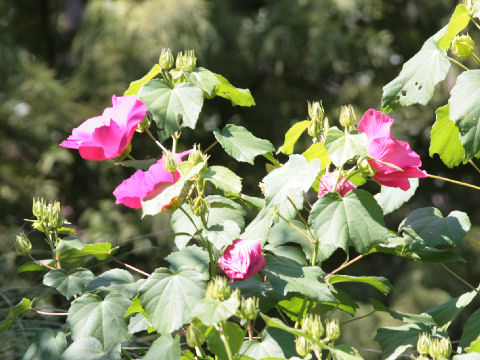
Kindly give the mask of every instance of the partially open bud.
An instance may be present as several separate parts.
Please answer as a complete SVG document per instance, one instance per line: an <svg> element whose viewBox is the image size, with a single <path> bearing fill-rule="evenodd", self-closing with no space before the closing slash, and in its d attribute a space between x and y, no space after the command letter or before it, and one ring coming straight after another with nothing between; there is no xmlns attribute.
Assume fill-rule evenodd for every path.
<svg viewBox="0 0 480 360"><path fill-rule="evenodd" d="M312 103L308 102L308 114L310 122L307 130L309 135L315 139L320 139L324 132L325 113L321 102L316 101Z"/></svg>
<svg viewBox="0 0 480 360"><path fill-rule="evenodd" d="M186 53L179 52L176 59L176 68L179 69L186 71L191 71L195 69L197 59L195 55L194 50L188 50L184 52Z"/></svg>
<svg viewBox="0 0 480 360"><path fill-rule="evenodd" d="M170 49L168 48L163 48L161 52L161 54L159 58L159 64L162 69L167 70L171 69L175 63L175 61L172 53Z"/></svg>
<svg viewBox="0 0 480 360"><path fill-rule="evenodd" d="M333 319L331 320L326 322L325 325L326 332L326 336L329 340L333 341L338 339L340 335L340 328L338 319Z"/></svg>
<svg viewBox="0 0 480 360"><path fill-rule="evenodd" d="M352 130L356 122L356 116L353 108L352 105L345 105L341 107L341 111L339 119L340 124L348 131Z"/></svg>
<svg viewBox="0 0 480 360"><path fill-rule="evenodd" d="M44 198L34 197L33 200L32 212L34 216L36 216L39 220L44 217L43 212L45 203L45 199Z"/></svg>
<svg viewBox="0 0 480 360"><path fill-rule="evenodd" d="M227 279L223 277L217 276L207 284L207 289L205 294L205 298L210 299L223 301L229 298L232 292L230 288L227 283Z"/></svg>
<svg viewBox="0 0 480 360"><path fill-rule="evenodd" d="M48 215L48 225L52 228L58 228L62 227L65 223L65 219L63 217L61 213L61 207L59 202L55 201L56 202L49 203L46 211Z"/></svg>
<svg viewBox="0 0 480 360"><path fill-rule="evenodd" d="M422 333L419 337L417 343L417 351L422 355L428 355L431 339L429 335L425 333Z"/></svg>
<svg viewBox="0 0 480 360"><path fill-rule="evenodd" d="M177 170L178 164L177 160L176 160L174 155L170 152L168 152L163 159L163 166L166 172L173 173Z"/></svg>
<svg viewBox="0 0 480 360"><path fill-rule="evenodd" d="M186 341L189 346L193 348L198 346L198 347L204 344L205 340L205 336L202 330L192 322L189 326L186 333Z"/></svg>
<svg viewBox="0 0 480 360"><path fill-rule="evenodd" d="M366 158L360 158L357 162L358 167L361 173L364 177L373 177L376 173L376 172L375 168L372 167L369 162Z"/></svg>
<svg viewBox="0 0 480 360"><path fill-rule="evenodd" d="M24 232L21 232L20 234L16 236L14 243L15 249L18 255L19 254L25 254L29 253L32 248L31 242L27 236Z"/></svg>
<svg viewBox="0 0 480 360"><path fill-rule="evenodd" d="M253 320L257 317L259 310L259 299L255 297L251 297L247 298L242 298L242 300L240 308L240 317L241 317L247 320Z"/></svg>
<svg viewBox="0 0 480 360"><path fill-rule="evenodd" d="M439 357L442 358L449 358L452 352L452 345L450 340L451 339L442 337L443 338L439 339L438 348Z"/></svg>
<svg viewBox="0 0 480 360"><path fill-rule="evenodd" d="M206 200L202 197L198 196L194 201L193 211L196 216L201 217L205 215L208 211L208 204Z"/></svg>
<svg viewBox="0 0 480 360"><path fill-rule="evenodd" d="M310 314L305 317L302 322L302 329L316 339L319 339L323 337L325 331L322 323L321 318L319 315Z"/></svg>
<svg viewBox="0 0 480 360"><path fill-rule="evenodd" d="M311 351L312 350L309 342L306 338L302 337L297 337L296 341L295 342L296 352L302 357L306 357Z"/></svg>
<svg viewBox="0 0 480 360"><path fill-rule="evenodd" d="M207 155L203 154L199 147L195 146L194 145L194 150L189 154L188 158L188 162L192 163L193 167L194 166L202 162L206 162L207 158L208 158Z"/></svg>
<svg viewBox="0 0 480 360"><path fill-rule="evenodd" d="M451 47L453 54L463 60L464 60L472 56L475 47L475 43L471 37L467 34L465 35L457 35L453 40Z"/></svg>
<svg viewBox="0 0 480 360"><path fill-rule="evenodd" d="M143 120L142 122L137 125L136 132L142 133L143 132L147 129L150 128L151 124L151 120L149 116L146 116Z"/></svg>

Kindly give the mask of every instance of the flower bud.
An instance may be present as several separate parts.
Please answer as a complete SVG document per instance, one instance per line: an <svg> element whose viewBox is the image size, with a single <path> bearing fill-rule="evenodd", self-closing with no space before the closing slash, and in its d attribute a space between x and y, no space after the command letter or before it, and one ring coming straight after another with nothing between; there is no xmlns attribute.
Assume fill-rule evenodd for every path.
<svg viewBox="0 0 480 360"><path fill-rule="evenodd" d="M452 345L450 340L451 339L442 337L442 338L439 339L438 344L438 349L439 357L442 358L449 358L452 352Z"/></svg>
<svg viewBox="0 0 480 360"><path fill-rule="evenodd" d="M33 200L32 212L34 216L35 216L40 220L42 217L43 219L43 211L45 202L44 198L34 197Z"/></svg>
<svg viewBox="0 0 480 360"><path fill-rule="evenodd" d="M341 106L341 111L339 119L340 124L348 131L352 130L356 122L356 116L353 108L352 105Z"/></svg>
<svg viewBox="0 0 480 360"><path fill-rule="evenodd" d="M48 218L48 225L52 228L59 228L63 226L65 222L65 220L62 215L61 212L61 207L59 202L55 201L56 202L49 203L46 210Z"/></svg>
<svg viewBox="0 0 480 360"><path fill-rule="evenodd" d="M192 322L189 326L186 333L186 341L189 346L193 348L193 347L202 346L205 341L205 336L202 330Z"/></svg>
<svg viewBox="0 0 480 360"><path fill-rule="evenodd" d="M21 232L20 234L16 236L14 243L15 249L18 255L19 254L25 254L29 253L32 247L30 240L24 232Z"/></svg>
<svg viewBox="0 0 480 360"><path fill-rule="evenodd" d="M321 102L316 101L312 103L308 102L308 114L310 121L309 125L307 130L309 135L315 139L321 138L324 132L325 115L324 109Z"/></svg>
<svg viewBox="0 0 480 360"><path fill-rule="evenodd" d="M205 216L208 210L208 204L207 202L204 198L199 196L194 201L193 211L196 216L200 217Z"/></svg>
<svg viewBox="0 0 480 360"><path fill-rule="evenodd" d="M150 128L152 122L149 116L146 116L143 120L142 122L137 125L136 132L141 133L145 131L146 129Z"/></svg>
<svg viewBox="0 0 480 360"><path fill-rule="evenodd" d="M309 334L316 339L319 339L323 337L325 331L322 323L321 318L319 315L310 314L305 317L302 322L302 330L306 331Z"/></svg>
<svg viewBox="0 0 480 360"><path fill-rule="evenodd" d="M332 341L336 340L339 338L340 334L340 328L338 319L332 319L334 320L327 321L325 325L326 333L327 338Z"/></svg>
<svg viewBox="0 0 480 360"><path fill-rule="evenodd" d="M159 64L162 69L167 70L171 69L175 63L175 61L172 53L170 49L168 48L163 48L161 52L161 54L159 58Z"/></svg>
<svg viewBox="0 0 480 360"><path fill-rule="evenodd" d="M179 52L176 59L176 69L177 69L185 71L191 71L195 69L197 59L193 50L188 50L184 52L186 53Z"/></svg>
<svg viewBox="0 0 480 360"><path fill-rule="evenodd" d="M425 333L422 333L419 337L417 343L417 351L422 355L428 355L431 339L429 335Z"/></svg>
<svg viewBox="0 0 480 360"><path fill-rule="evenodd" d="M467 34L468 35L457 35L453 40L451 47L453 54L459 58L464 60L472 56L475 47L475 43L471 37Z"/></svg>
<svg viewBox="0 0 480 360"><path fill-rule="evenodd" d="M177 160L176 160L174 155L170 152L166 153L168 154L164 154L163 161L163 166L166 172L173 173L177 170L178 164Z"/></svg>
<svg viewBox="0 0 480 360"><path fill-rule="evenodd" d="M357 162L358 167L361 173L364 177L373 177L376 173L376 172L375 168L372 167L369 162L368 159L364 158L360 158Z"/></svg>
<svg viewBox="0 0 480 360"><path fill-rule="evenodd" d="M189 154L188 158L188 162L192 163L194 167L195 166L202 162L206 162L207 158L207 155L203 154L200 149L200 148L195 146L193 151Z"/></svg>
<svg viewBox="0 0 480 360"><path fill-rule="evenodd" d="M247 298L242 298L242 300L240 308L240 317L241 317L247 320L253 320L257 317L259 310L259 299L255 297L251 297Z"/></svg>
<svg viewBox="0 0 480 360"><path fill-rule="evenodd" d="M296 352L302 357L306 357L311 351L312 350L309 342L306 338L302 337L297 337L296 341L295 342Z"/></svg>
<svg viewBox="0 0 480 360"><path fill-rule="evenodd" d="M476 0L464 0L464 4L466 8L470 15L473 11L475 6Z"/></svg>
<svg viewBox="0 0 480 360"><path fill-rule="evenodd" d="M217 276L207 284L207 289L205 294L205 298L210 299L223 301L229 298L231 294L231 289L227 283L227 279L223 277Z"/></svg>

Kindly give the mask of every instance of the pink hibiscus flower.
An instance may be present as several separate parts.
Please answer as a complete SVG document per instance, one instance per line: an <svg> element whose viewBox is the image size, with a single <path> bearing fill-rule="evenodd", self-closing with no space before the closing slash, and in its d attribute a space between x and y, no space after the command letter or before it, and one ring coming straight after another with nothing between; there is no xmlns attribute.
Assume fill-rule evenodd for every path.
<svg viewBox="0 0 480 360"><path fill-rule="evenodd" d="M342 197L351 190L355 189L357 187L353 183L346 179L344 175L342 174L340 179L337 185L338 175L339 177L338 170L331 172L324 175L321 177L319 185L319 191L318 195L321 196L329 192L338 192Z"/></svg>
<svg viewBox="0 0 480 360"><path fill-rule="evenodd" d="M59 145L66 148L78 149L81 157L85 159L98 161L115 158L121 155L125 149L130 143L133 135L138 124L142 121L146 114L146 105L138 99L137 95L126 95L118 98L114 95L112 98L112 107L106 108L101 116L94 117L87 120L77 127L73 129L71 135Z"/></svg>
<svg viewBox="0 0 480 360"><path fill-rule="evenodd" d="M180 175L178 171L173 174L165 170L164 167L163 162L166 156L164 154L161 159L150 167L147 171L138 170L129 178L123 181L113 192L113 194L116 198L116 204L122 204L131 208L138 209L142 207L141 200L148 200L153 198L160 194L164 189L176 182ZM176 160L180 163L184 157L194 151L191 149L181 153L174 154Z"/></svg>
<svg viewBox="0 0 480 360"><path fill-rule="evenodd" d="M397 187L407 191L410 187L409 178L423 178L427 177L427 173L419 168L422 164L419 155L411 149L408 143L396 140L389 132L394 120L388 116L380 112L370 108L363 116L358 126L359 131L363 132L367 135L369 142L367 154L378 161L373 160L369 160L369 164L376 170L376 174L372 177L380 184L392 187ZM400 170L379 162L380 161L395 165L403 170Z"/></svg>
<svg viewBox="0 0 480 360"><path fill-rule="evenodd" d="M261 249L261 242L254 240L238 239L228 246L219 260L219 265L228 277L234 281L247 279L252 276L265 267L266 261Z"/></svg>

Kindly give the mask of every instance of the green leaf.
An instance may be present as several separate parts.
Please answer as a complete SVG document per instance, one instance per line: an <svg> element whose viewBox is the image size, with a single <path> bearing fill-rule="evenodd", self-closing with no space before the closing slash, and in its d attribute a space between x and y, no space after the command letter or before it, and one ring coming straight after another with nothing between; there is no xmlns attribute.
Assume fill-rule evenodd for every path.
<svg viewBox="0 0 480 360"><path fill-rule="evenodd" d="M18 304L10 308L6 318L0 323L0 333L7 330L15 321L17 317L18 317L25 312L31 309L31 303L29 299L25 298L23 298Z"/></svg>
<svg viewBox="0 0 480 360"><path fill-rule="evenodd" d="M388 308L376 299L369 299L376 311L380 311L387 312L395 319L403 322L424 325L432 326L436 324L433 318L429 315L425 313L421 314L411 314L403 312L395 311Z"/></svg>
<svg viewBox="0 0 480 360"><path fill-rule="evenodd" d="M50 270L43 278L43 284L54 288L58 291L68 299L72 297L81 293L85 288L95 277L93 273L87 269L81 268L76 272L71 274L67 271L63 269Z"/></svg>
<svg viewBox="0 0 480 360"><path fill-rule="evenodd" d="M431 132L431 141L429 151L430 158L436 153L437 153L446 166L452 168L462 163L465 157L465 151L462 144L458 127L455 124L449 117L449 111L450 105L448 104L441 107L436 110L436 121L433 126Z"/></svg>
<svg viewBox="0 0 480 360"><path fill-rule="evenodd" d="M237 106L236 105L249 107L255 105L255 102L253 97L248 89L237 88L231 84L226 78L219 74L215 74L220 83L215 85L214 94L221 97L222 97L231 101L233 106Z"/></svg>
<svg viewBox="0 0 480 360"><path fill-rule="evenodd" d="M92 337L82 337L77 340L70 345L63 354L61 360L76 360L80 359L85 360L121 360L121 346L119 343L115 344L110 348L104 348L100 342L96 338Z"/></svg>
<svg viewBox="0 0 480 360"><path fill-rule="evenodd" d="M228 322L224 322L222 327L226 342L228 343L232 354L236 354L242 345L245 332L240 326L232 322L226 321ZM220 333L216 330L214 330L208 335L207 340L208 348L216 355L218 356L218 359L228 359L228 358L224 344L220 337Z"/></svg>
<svg viewBox="0 0 480 360"><path fill-rule="evenodd" d="M410 348L415 348L420 334L424 332L426 333L430 333L430 328L424 325L412 324L408 324L398 327L386 327L378 329L375 339L380 345L382 350L382 359L386 359L393 360L397 358L405 351Z"/></svg>
<svg viewBox="0 0 480 360"><path fill-rule="evenodd" d="M290 243L299 244L302 248L305 254L307 259L311 259L313 253L314 245L303 235L298 231L294 230L288 223L284 221L280 221L272 227L269 233L268 242L273 245L278 247L278 246ZM297 220L291 220L291 223L295 226L305 234L307 234L307 230L304 224Z"/></svg>
<svg viewBox="0 0 480 360"><path fill-rule="evenodd" d="M395 79L383 87L383 94L381 107L383 112L389 112L400 106L408 106L414 104L420 104L425 105L429 102L433 95L435 86L445 78L450 67L450 63L446 51L440 48L435 40L435 35L426 41L420 51L403 65L401 72Z"/></svg>
<svg viewBox="0 0 480 360"><path fill-rule="evenodd" d="M171 269L176 272L189 268L197 271L202 274L203 274L204 278L208 278L209 274L209 258L207 253L204 249L197 246L188 246L176 252L172 252L165 258L171 265Z"/></svg>
<svg viewBox="0 0 480 360"><path fill-rule="evenodd" d="M210 227L205 231L205 235L210 243L212 243L216 249L223 253L226 247L230 245L234 240L240 237L241 230L237 224L237 223L231 220L225 220L220 224L214 225Z"/></svg>
<svg viewBox="0 0 480 360"><path fill-rule="evenodd" d="M348 161L356 156L365 156L367 151L367 138L365 134L357 131L348 133L334 128L330 128L327 134L324 146L328 152L328 156L336 167L340 167Z"/></svg>
<svg viewBox="0 0 480 360"><path fill-rule="evenodd" d="M312 185L320 171L320 162L317 158L309 162L301 155L290 155L289 160L281 167L270 172L263 180L265 187L265 198L269 208L277 208L282 217L291 218L296 214L296 209L292 206L291 201L299 211L303 208L304 197L304 193L308 191Z"/></svg>
<svg viewBox="0 0 480 360"><path fill-rule="evenodd" d="M228 299L229 300L222 301L210 299L204 299L199 302L195 307L192 312L192 316L196 317L204 324L208 326L212 326L222 321L227 320L234 315L235 315L236 311L240 305L239 299L233 296Z"/></svg>
<svg viewBox="0 0 480 360"><path fill-rule="evenodd" d="M275 306L277 302L282 298L274 289L271 284L269 280L263 281L263 278L259 274L255 274L255 275L247 279L241 281L237 281L230 284L231 289L240 289L241 293L243 297L251 297L256 296L259 300L259 307L262 312L268 312L271 308Z"/></svg>
<svg viewBox="0 0 480 360"><path fill-rule="evenodd" d="M471 303L478 293L474 289L472 291L465 293L458 297L452 299L443 304L436 307L426 312L434 319L434 320L437 325L445 328L446 329L455 318L462 312L465 307Z"/></svg>
<svg viewBox="0 0 480 360"><path fill-rule="evenodd" d="M149 71L149 72L140 79L135 81L131 82L128 88L124 93L124 95L137 95L140 90L144 84L145 84L149 81L157 76L161 71L159 64L155 64Z"/></svg>
<svg viewBox="0 0 480 360"><path fill-rule="evenodd" d="M377 193L374 197L378 204L382 209L384 215L388 214L398 209L405 203L412 198L419 185L419 180L416 178L409 178L410 186L409 190L405 191L399 188L395 187L391 187L382 185L380 193Z"/></svg>
<svg viewBox="0 0 480 360"><path fill-rule="evenodd" d="M149 327L149 323L145 316L140 313L138 313L133 316L130 319L128 327L128 332L133 335L139 332L146 331ZM151 326L150 328L153 332L154 330Z"/></svg>
<svg viewBox="0 0 480 360"><path fill-rule="evenodd" d="M214 91L217 84L221 84L219 80L216 76L216 74L202 67L197 67L192 71L186 71L185 75L188 81L201 89L209 96L214 95Z"/></svg>
<svg viewBox="0 0 480 360"><path fill-rule="evenodd" d="M468 319L463 328L462 334L459 345L463 348L467 347L480 336L480 309L474 312Z"/></svg>
<svg viewBox="0 0 480 360"><path fill-rule="evenodd" d="M112 293L115 292L120 294L125 297L130 298L134 297L137 293L139 287L144 280L139 281L135 282L133 276L127 271L123 269L111 269L101 274L88 284L84 291L107 291Z"/></svg>
<svg viewBox="0 0 480 360"><path fill-rule="evenodd" d="M44 266L40 265L36 262L32 261L25 263L21 265L16 269L17 273L20 273L32 271L48 271L48 268ZM37 261L40 262L40 263L54 267L53 266L55 265L56 261L52 259L43 259Z"/></svg>
<svg viewBox="0 0 480 360"><path fill-rule="evenodd" d="M140 100L147 105L147 109L152 115L162 136L160 140L164 140L184 126L194 129L203 105L204 98L203 93L197 86L187 83L183 83L176 85L173 89L165 80L153 79L144 85L139 93Z"/></svg>
<svg viewBox="0 0 480 360"><path fill-rule="evenodd" d="M109 257L109 255L114 253L119 248L112 248L111 243L104 243L86 244L82 243L80 239L72 237L67 237L59 240L56 251L60 253L60 260L63 266L74 266L83 263L86 257L93 256L98 260L104 260Z"/></svg>
<svg viewBox="0 0 480 360"><path fill-rule="evenodd" d="M310 161L314 159L319 159L321 164L321 170L325 170L327 166L331 164L331 161L328 155L328 153L325 147L324 143L315 143L317 144L312 144L304 153L303 151L303 156L308 160L306 161Z"/></svg>
<svg viewBox="0 0 480 360"><path fill-rule="evenodd" d="M204 179L211 182L215 187L229 193L239 194L242 189L242 179L229 169L225 167L221 166L210 166L202 171L201 174Z"/></svg>
<svg viewBox="0 0 480 360"><path fill-rule="evenodd" d="M256 156L275 151L275 147L268 140L262 139L256 137L244 127L231 124L227 124L221 131L218 129L214 129L213 132L215 137L227 153L229 155L238 161L247 162L253 165L254 159Z"/></svg>
<svg viewBox="0 0 480 360"><path fill-rule="evenodd" d="M444 34L438 42L439 47L447 51L449 50L451 43L454 37L467 27L470 21L470 16L466 7L464 3L457 5L453 14L449 22L446 33Z"/></svg>
<svg viewBox="0 0 480 360"><path fill-rule="evenodd" d="M478 352L469 352L469 353L457 355L453 356L452 360L480 360L480 353Z"/></svg>
<svg viewBox="0 0 480 360"><path fill-rule="evenodd" d="M480 69L471 70L465 71L458 76L457 80L450 93L450 97L449 101L450 107L450 119L454 121L458 128L460 133L460 139L464 147L467 159L473 158L480 150L480 124L479 120L480 116Z"/></svg>
<svg viewBox="0 0 480 360"><path fill-rule="evenodd" d="M248 356L256 360L261 360L268 357L275 357L279 358L284 359L286 355L284 353L281 347L277 342L270 334L268 330L263 332L261 342L256 340L248 340L243 343L240 350L240 354Z"/></svg>
<svg viewBox="0 0 480 360"><path fill-rule="evenodd" d="M334 360L361 360L363 359L361 355L359 354L358 350L346 344L336 346L334 349L330 349L330 353L331 353Z"/></svg>
<svg viewBox="0 0 480 360"><path fill-rule="evenodd" d="M46 328L38 331L35 337L23 356L22 360L60 360L61 355L67 347L67 343L65 335L63 332L59 332L56 334L52 329Z"/></svg>
<svg viewBox="0 0 480 360"><path fill-rule="evenodd" d="M285 154L289 155L293 153L295 143L297 142L299 138L308 127L309 121L305 120L296 123L286 132L285 137L284 143L279 149L279 151Z"/></svg>
<svg viewBox="0 0 480 360"><path fill-rule="evenodd" d="M386 278L382 277L367 276L363 276L355 277L357 276L339 275L333 275L328 278L328 284L333 284L343 282L355 282L364 283L370 285L374 287L385 295L389 293L393 288L390 282Z"/></svg>
<svg viewBox="0 0 480 360"><path fill-rule="evenodd" d="M146 360L156 360L160 359L165 360L177 360L181 357L180 338L177 334L173 340L170 335L162 335L161 337L154 341L144 357L141 359Z"/></svg>
<svg viewBox="0 0 480 360"><path fill-rule="evenodd" d="M470 221L467 214L459 211L452 211L447 217L443 217L441 210L431 207L416 209L405 218L399 226L399 231L405 240L406 249L411 251L420 250L426 247L435 247L441 245L446 245L454 248L458 243L466 234L470 227Z"/></svg>
<svg viewBox="0 0 480 360"><path fill-rule="evenodd" d="M358 253L365 253L371 250L375 246L385 241L388 236L387 230L384 225L382 210L376 202L372 195L364 190L356 189L347 193L343 198L337 193L328 193L319 198L313 207L309 217L309 223L314 233L319 241L319 256L321 260L327 259L336 249L341 248L348 253L348 247L353 245Z"/></svg>
<svg viewBox="0 0 480 360"><path fill-rule="evenodd" d="M476 360L480 359L480 336L470 343L468 348L466 350L467 353L472 353L476 352L477 353L477 357Z"/></svg>
<svg viewBox="0 0 480 360"><path fill-rule="evenodd" d="M267 239L271 227L278 215L275 214L273 209L263 207L252 221L246 228L244 232L240 237L260 241L264 245Z"/></svg>
<svg viewBox="0 0 480 360"><path fill-rule="evenodd" d="M262 248L266 251L273 253L278 256L288 258L293 260L302 265L307 265L307 260L303 251L300 247L296 246L285 245L281 245L277 246L269 243Z"/></svg>
<svg viewBox="0 0 480 360"><path fill-rule="evenodd" d="M206 287L206 283L204 275L194 270L187 269L174 273L167 269L163 268L159 268L146 280L140 290L140 299L149 319L158 332L162 334L169 334L192 319L192 311L198 302L203 298Z"/></svg>
<svg viewBox="0 0 480 360"><path fill-rule="evenodd" d="M127 327L127 322L123 316L130 305L131 301L118 294L110 294L103 299L93 294L84 294L73 302L68 313L67 322L71 330L73 340L78 340L85 337L91 336L99 340L103 345L105 349L109 349L116 344L128 341L130 338Z"/></svg>

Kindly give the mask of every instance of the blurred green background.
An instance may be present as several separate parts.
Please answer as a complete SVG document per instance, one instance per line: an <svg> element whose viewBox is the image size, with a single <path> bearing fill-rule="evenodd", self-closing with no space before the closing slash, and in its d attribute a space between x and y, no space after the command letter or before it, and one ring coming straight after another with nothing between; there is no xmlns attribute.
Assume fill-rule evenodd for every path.
<svg viewBox="0 0 480 360"><path fill-rule="evenodd" d="M204 149L214 141L211 130L229 123L242 124L259 137L270 139L275 146L281 146L285 132L293 123L306 118L307 101L322 99L330 120L336 122L341 104L354 104L358 119L370 107L379 108L382 87L397 75L405 61L418 51L425 40L447 22L457 2L449 0L62 0L1 0L0 5L0 206L0 320L22 296L39 297L41 305L62 308L61 298L41 286L42 275L38 273L16 274L15 267L27 260L16 255L13 249L13 237L21 230L28 232L37 249L35 255L42 259L41 241L23 219L31 217L31 196L43 196L61 201L65 215L86 242L109 241L121 247L118 257L149 272L161 265L171 246L168 216L163 214L141 220L141 212L115 205L112 191L132 170L80 159L78 153L57 146L74 127L110 106L112 94L121 95L131 81L143 76L158 58L162 47L170 47L175 52L185 49L195 49L199 65L226 76L236 86L250 89L258 105L251 108L234 108L221 98L206 102L196 131L187 130L180 141L184 150L199 142ZM352 288L357 299L365 303L374 296L398 310L420 312L469 290L437 265L423 265L388 256L374 255L348 270L352 274L384 275L396 286L393 295L383 297L364 288ZM453 67L447 79L441 84L431 104L402 109L393 113L395 120L394 135L410 144L421 156L426 172L478 184L477 173L467 165L450 171L437 158L428 158L429 132L434 120L436 107L445 103L456 75ZM426 178L409 204L386 219L392 229L415 207L436 206L445 214L455 209L468 212L472 221L471 239L480 241L478 204L480 194ZM28 314L0 338L0 358L19 358L38 327L62 325L55 320L41 320ZM259 158L253 166L235 163L217 147L209 163L229 165L244 178L245 194L259 195L258 183L265 175L264 162ZM376 349L373 331L358 331L393 322L381 316L374 316L345 327L343 340L362 348ZM459 250L469 263L449 265L475 285L480 279L479 250L465 240ZM145 134L136 134L133 143L135 157L142 158L148 154L159 155ZM95 274L117 264L91 262ZM451 330L452 339L457 339L465 314ZM339 252L326 266L332 268L344 259ZM379 356L374 351L361 350L362 354L374 358ZM366 304L358 314L369 312L370 307Z"/></svg>

